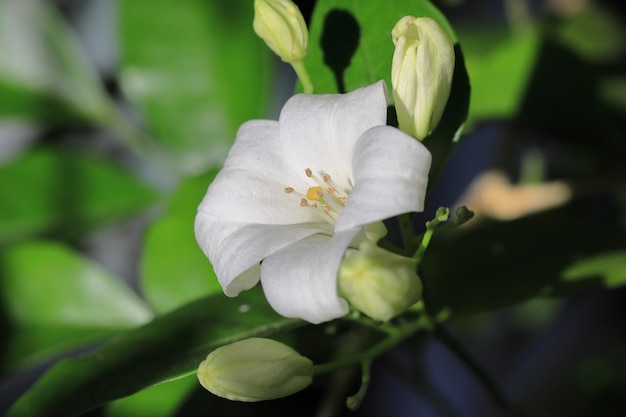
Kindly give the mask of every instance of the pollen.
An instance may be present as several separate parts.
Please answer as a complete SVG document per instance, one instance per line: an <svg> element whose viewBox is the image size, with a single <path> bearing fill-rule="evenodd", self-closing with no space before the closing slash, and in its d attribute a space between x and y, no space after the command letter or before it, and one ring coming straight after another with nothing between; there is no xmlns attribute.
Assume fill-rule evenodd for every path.
<svg viewBox="0 0 626 417"><path fill-rule="evenodd" d="M312 200L319 200L321 199L323 195L323 191L322 187L318 186L316 186L308 189L306 196L307 199Z"/></svg>

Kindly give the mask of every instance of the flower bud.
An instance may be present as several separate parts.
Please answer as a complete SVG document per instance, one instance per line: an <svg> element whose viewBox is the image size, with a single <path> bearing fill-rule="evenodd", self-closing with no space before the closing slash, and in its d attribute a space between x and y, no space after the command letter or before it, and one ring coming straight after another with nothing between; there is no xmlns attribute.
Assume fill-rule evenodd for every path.
<svg viewBox="0 0 626 417"><path fill-rule="evenodd" d="M385 321L397 316L419 300L422 293L422 284L416 272L416 260L395 254L379 247L375 243L365 240L359 246L359 250L349 249L346 253L339 270L339 286L341 294L357 309L376 320Z"/></svg>
<svg viewBox="0 0 626 417"><path fill-rule="evenodd" d="M313 366L312 361L282 343L270 339L260 338L249 338L219 348L211 352L204 361L200 363L197 373L201 385L213 394L230 400L252 402L279 398L291 395L307 387L312 382Z"/></svg>
<svg viewBox="0 0 626 417"><path fill-rule="evenodd" d="M253 23L253 28L257 35L263 39L266 43L283 61L291 63L302 60L306 54L308 42L308 30L302 14L296 5L291 0L254 0L255 15Z"/></svg>
<svg viewBox="0 0 626 417"><path fill-rule="evenodd" d="M455 54L452 40L446 31L433 18L405 16L397 22L392 31L392 37L395 47L391 72L392 90L400 129L420 140L429 135L438 125L447 102L450 92L455 62Z"/></svg>

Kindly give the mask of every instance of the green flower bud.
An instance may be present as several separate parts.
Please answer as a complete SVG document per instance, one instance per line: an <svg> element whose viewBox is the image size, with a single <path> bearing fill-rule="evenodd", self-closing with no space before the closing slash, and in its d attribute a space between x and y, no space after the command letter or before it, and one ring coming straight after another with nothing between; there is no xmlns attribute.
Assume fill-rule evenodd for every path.
<svg viewBox="0 0 626 417"><path fill-rule="evenodd" d="M263 39L266 43L283 61L291 63L302 60L306 54L308 42L308 30L302 14L296 5L291 0L254 0L255 15L253 23L253 28L257 35Z"/></svg>
<svg viewBox="0 0 626 417"><path fill-rule="evenodd" d="M392 63L391 79L393 95L400 129L420 140L428 136L438 125L449 97L454 69L455 57L453 42L447 32L433 19L426 17L405 16L397 22L392 31L392 37L395 47Z"/></svg>
<svg viewBox="0 0 626 417"><path fill-rule="evenodd" d="M273 340L262 338L249 338L219 348L210 353L204 361L200 363L197 373L201 385L213 394L230 400L252 402L279 398L291 395L307 387L312 382L313 368L313 362L286 345Z"/></svg>
<svg viewBox="0 0 626 417"><path fill-rule="evenodd" d="M339 270L339 288L342 295L357 309L376 320L385 321L397 316L419 300L422 293L422 284L416 272L416 260L395 254L379 247L375 243L365 240L359 246L359 250L349 249L346 253Z"/></svg>

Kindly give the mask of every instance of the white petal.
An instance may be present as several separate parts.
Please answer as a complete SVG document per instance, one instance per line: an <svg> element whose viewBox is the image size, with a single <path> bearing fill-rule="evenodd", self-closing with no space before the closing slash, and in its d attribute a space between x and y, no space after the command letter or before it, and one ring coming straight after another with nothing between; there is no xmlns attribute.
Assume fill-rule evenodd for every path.
<svg viewBox="0 0 626 417"><path fill-rule="evenodd" d="M288 100L281 112L279 120L279 129L280 139L287 159L297 173L303 173L306 168L310 168L314 173L318 174L323 171L331 175L334 181L344 188L352 188L351 163L354 144L363 133L372 127L386 124L387 102L386 86L382 80L377 83L343 95L297 95Z"/></svg>
<svg viewBox="0 0 626 417"><path fill-rule="evenodd" d="M359 232L360 228L354 228L337 234L330 238L322 235L314 235L295 243L268 257L263 262L261 268L261 280L264 292L271 306L280 314L286 317L300 318L315 324L335 319L344 316L348 311L347 301L337 295L337 276L340 263L350 242Z"/></svg>
<svg viewBox="0 0 626 417"><path fill-rule="evenodd" d="M278 137L278 122L263 120L254 120L243 124L238 131L236 139L223 168L210 186L198 209L201 212L235 222L284 225L319 221L322 217L318 211L300 207L300 197L294 194L288 194L283 191L288 186L305 194L309 186L286 164Z"/></svg>
<svg viewBox="0 0 626 417"><path fill-rule="evenodd" d="M422 211L423 207L432 155L423 144L394 127L382 126L369 129L355 145L353 165L355 185L335 226L335 232L385 219L404 213Z"/></svg>
<svg viewBox="0 0 626 417"><path fill-rule="evenodd" d="M259 279L259 273L254 268L266 257L293 243L313 234L320 233L330 234L332 231L327 223L300 225L264 225L233 222L198 211L195 221L195 233L198 244L212 264L219 281L226 295L233 297L255 285Z"/></svg>

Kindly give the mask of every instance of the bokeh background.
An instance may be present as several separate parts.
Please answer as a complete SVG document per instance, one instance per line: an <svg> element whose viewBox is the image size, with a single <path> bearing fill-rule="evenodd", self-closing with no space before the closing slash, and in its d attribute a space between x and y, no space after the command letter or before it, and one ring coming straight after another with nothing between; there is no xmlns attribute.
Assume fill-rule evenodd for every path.
<svg viewBox="0 0 626 417"><path fill-rule="evenodd" d="M193 241L192 226L196 205L227 152L239 124L251 118L276 118L283 103L293 94L296 81L291 69L272 55L252 31L252 0L62 0L52 1L0 0L0 318L3 330L0 345L0 411L4 412L57 358L88 351L113 334L137 326L184 303L220 290L209 265ZM472 182L486 171L502 171L513 184L565 180L578 185L571 207L604 227L626 227L625 163L626 149L626 33L623 1L602 0L442 0L434 2L451 21L463 49L472 87L470 112L464 135L428 199L423 222L441 205L454 206L468 200ZM513 401L536 415L609 416L626 414L626 357L625 292L624 288L575 290L568 298L544 297L516 306L451 321L449 328ZM344 399L359 387L354 372L334 381L321 380L309 390L283 400L254 404L229 403L198 389L192 377L164 385L88 413L95 416L242 415L481 416L502 414L476 378L452 352L432 338L420 338L395 348L375 363L370 390L360 410L353 414L342 407ZM529 250L518 253L523 262L534 262L531 237ZM309 20L314 2L296 1ZM590 225L573 224L567 231L574 237ZM469 207L479 214L489 215L489 207ZM624 262L614 269L624 276ZM503 194L504 212L510 199Z"/></svg>

